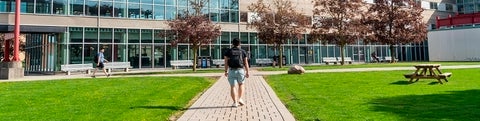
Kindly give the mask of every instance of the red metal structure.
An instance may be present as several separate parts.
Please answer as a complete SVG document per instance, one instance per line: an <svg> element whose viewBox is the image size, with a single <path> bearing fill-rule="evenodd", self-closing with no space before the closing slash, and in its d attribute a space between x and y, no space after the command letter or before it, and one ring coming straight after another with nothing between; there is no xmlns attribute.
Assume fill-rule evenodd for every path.
<svg viewBox="0 0 480 121"><path fill-rule="evenodd" d="M20 2L21 4L20 0L16 0L15 15L15 19L14 36L15 36L14 43L14 56L12 61L20 61L19 54L19 48L20 40L19 42L20 28Z"/></svg>
<svg viewBox="0 0 480 121"><path fill-rule="evenodd" d="M441 19L437 16L436 19L436 28L439 29L440 27L444 27L444 26L448 27L460 25L470 25L480 23L480 13L476 13L472 14L465 14L457 15L453 17L450 15L447 17L449 18Z"/></svg>

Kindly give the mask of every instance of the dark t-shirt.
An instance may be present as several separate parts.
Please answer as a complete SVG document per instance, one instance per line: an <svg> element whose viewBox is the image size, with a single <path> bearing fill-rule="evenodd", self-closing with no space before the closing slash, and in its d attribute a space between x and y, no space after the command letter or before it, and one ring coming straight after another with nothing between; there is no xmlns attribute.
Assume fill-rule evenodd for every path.
<svg viewBox="0 0 480 121"><path fill-rule="evenodd" d="M226 51L223 55L229 58L233 58L231 57L233 56L231 50L232 52L232 48L230 48L230 49ZM247 58L248 60L247 56L247 52L244 50L240 48L238 48L242 53L242 59L243 59ZM234 46L233 48L235 48ZM243 62L242 63L243 65Z"/></svg>

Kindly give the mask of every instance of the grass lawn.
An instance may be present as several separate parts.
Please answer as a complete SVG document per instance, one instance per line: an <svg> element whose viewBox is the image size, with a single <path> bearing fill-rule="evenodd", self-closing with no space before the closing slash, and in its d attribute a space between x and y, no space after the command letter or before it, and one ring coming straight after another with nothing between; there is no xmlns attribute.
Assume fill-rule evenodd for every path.
<svg viewBox="0 0 480 121"><path fill-rule="evenodd" d="M373 120L392 121L417 120L421 121L428 120L436 121L440 120L465 121L480 121L480 69L454 69L448 70L446 69L442 72L451 72L453 73L448 82L442 85L431 79L420 79L418 82L410 84L402 75L412 71L356 72L330 73L309 73L302 75L281 75L267 76L267 80L282 101L293 114L297 120L303 121L320 120L324 121L337 120L341 121L360 120L358 121Z"/></svg>
<svg viewBox="0 0 480 121"><path fill-rule="evenodd" d="M140 75L138 74L145 75L163 74L180 74L197 73L222 73L224 72L224 68L222 67L223 68L207 69L197 69L196 73L195 71L194 73L192 69L184 70L186 69L178 70L169 70L165 71L151 72L143 72L139 73L137 72L117 73L113 74L116 76L123 75Z"/></svg>
<svg viewBox="0 0 480 121"><path fill-rule="evenodd" d="M342 66L338 64L336 65L307 65L303 66L305 70L311 70L328 69L347 68L359 68L378 67L413 67L413 65L420 64L441 64L442 66L461 65L480 65L480 62L398 62L396 63L374 63L354 64L346 64ZM260 71L287 71L290 66L287 65L282 68L278 68L278 66L276 66L276 68L271 67L266 67L258 69Z"/></svg>
<svg viewBox="0 0 480 121"><path fill-rule="evenodd" d="M107 78L85 79L62 80L44 81L20 82L14 82L0 83L0 121L23 120L29 121L36 120L136 120L168 120L169 117L183 110L195 96L211 85L215 79L199 77L144 77L128 78Z"/></svg>

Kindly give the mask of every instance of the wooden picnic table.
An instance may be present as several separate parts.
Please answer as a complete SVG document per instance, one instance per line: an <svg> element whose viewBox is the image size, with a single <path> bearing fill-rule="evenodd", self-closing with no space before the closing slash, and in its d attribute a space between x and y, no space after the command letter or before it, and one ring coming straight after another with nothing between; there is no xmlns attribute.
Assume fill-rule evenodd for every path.
<svg viewBox="0 0 480 121"><path fill-rule="evenodd" d="M442 65L438 64L420 64L413 66L417 69L416 70L414 73L408 74L404 74L405 77L411 79L408 81L412 83L413 79L416 79L415 82L419 80L420 79L436 79L441 84L443 84L441 80L442 79L443 79L447 82L448 82L447 78L451 76L452 73L442 73L440 69L438 68Z"/></svg>

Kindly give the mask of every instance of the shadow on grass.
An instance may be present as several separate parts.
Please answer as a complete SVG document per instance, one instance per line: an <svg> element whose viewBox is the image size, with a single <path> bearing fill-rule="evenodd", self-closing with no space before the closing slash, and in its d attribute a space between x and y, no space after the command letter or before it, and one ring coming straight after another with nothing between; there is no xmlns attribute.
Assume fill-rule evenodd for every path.
<svg viewBox="0 0 480 121"><path fill-rule="evenodd" d="M191 110L202 109L206 109L223 108L232 108L232 106L220 106L204 107L197 107L185 108L174 106L136 106L134 107L130 107L130 109L135 109L139 108L144 109L160 109L177 110Z"/></svg>
<svg viewBox="0 0 480 121"><path fill-rule="evenodd" d="M373 106L372 110L381 112L385 112L394 114L402 117L406 120L449 120L476 121L480 120L479 113L480 115L480 90L467 90L463 91L450 91L445 94L414 95L399 96L397 97L383 98L375 99L369 103Z"/></svg>
<svg viewBox="0 0 480 121"><path fill-rule="evenodd" d="M176 106L137 106L133 107L130 107L130 109L142 108L143 109L162 109L177 110L184 110L184 108Z"/></svg>
<svg viewBox="0 0 480 121"><path fill-rule="evenodd" d="M390 83L390 84L401 85L405 85L414 84L409 82L410 81L401 80L399 81Z"/></svg>

